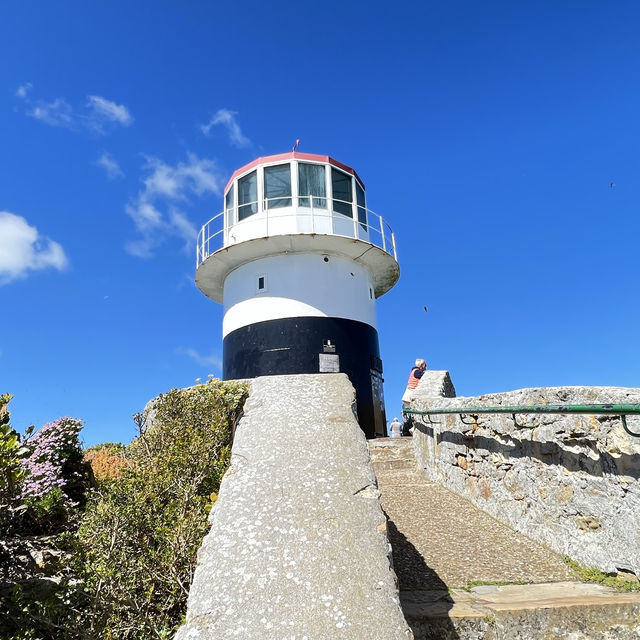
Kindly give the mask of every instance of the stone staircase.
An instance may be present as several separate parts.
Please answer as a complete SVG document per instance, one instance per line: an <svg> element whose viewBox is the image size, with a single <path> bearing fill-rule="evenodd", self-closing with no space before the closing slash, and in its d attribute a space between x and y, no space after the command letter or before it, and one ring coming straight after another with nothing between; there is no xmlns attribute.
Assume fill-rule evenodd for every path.
<svg viewBox="0 0 640 640"><path fill-rule="evenodd" d="M382 505L388 517L388 531L400 592L401 606L417 640L550 640L556 638L571 640L640 640L640 593L621 593L601 585L582 583L561 557L497 521L459 496L423 478L414 459L412 438L384 438L368 441L371 458L381 494Z"/></svg>
<svg viewBox="0 0 640 640"><path fill-rule="evenodd" d="M380 438L368 440L369 449L372 463L376 475L386 472L396 472L403 471L411 473L417 472L416 461L413 451L413 442L412 438L402 437L400 438Z"/></svg>

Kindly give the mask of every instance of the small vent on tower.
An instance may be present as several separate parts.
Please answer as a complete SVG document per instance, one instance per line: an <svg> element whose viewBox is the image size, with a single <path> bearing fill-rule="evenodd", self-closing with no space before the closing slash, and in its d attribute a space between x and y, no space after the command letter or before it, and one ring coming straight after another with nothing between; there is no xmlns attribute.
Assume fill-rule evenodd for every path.
<svg viewBox="0 0 640 640"><path fill-rule="evenodd" d="M257 291L260 292L266 291L267 285L266 279L266 275L258 275L257 278Z"/></svg>

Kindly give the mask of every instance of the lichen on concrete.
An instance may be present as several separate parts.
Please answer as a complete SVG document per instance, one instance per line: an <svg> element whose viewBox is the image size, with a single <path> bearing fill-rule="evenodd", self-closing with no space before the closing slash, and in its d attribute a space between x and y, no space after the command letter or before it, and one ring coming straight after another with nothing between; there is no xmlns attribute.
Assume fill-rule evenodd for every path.
<svg viewBox="0 0 640 640"><path fill-rule="evenodd" d="M211 529L203 543L189 598L186 624L179 630L175 640L231 638L316 640L331 639L406 640L413 637L400 609L395 576L391 568L385 518L379 503L379 494L369 458L366 440L354 416L354 389L344 374L262 377L253 381L245 413L236 431L231 466L223 480L218 499L210 517Z"/></svg>

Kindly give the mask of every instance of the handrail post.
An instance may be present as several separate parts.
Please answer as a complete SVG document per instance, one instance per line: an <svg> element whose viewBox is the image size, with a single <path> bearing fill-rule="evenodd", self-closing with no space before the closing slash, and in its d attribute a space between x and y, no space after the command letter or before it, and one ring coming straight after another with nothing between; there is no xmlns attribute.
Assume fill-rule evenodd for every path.
<svg viewBox="0 0 640 640"><path fill-rule="evenodd" d="M379 217L381 234L382 238L382 248L385 252L386 250L386 244L384 230L384 222L382 216L377 216Z"/></svg>
<svg viewBox="0 0 640 640"><path fill-rule="evenodd" d="M353 222L354 232L354 236L353 234L354 239L358 239L357 222L357 207L354 206L353 202L351 206L352 212Z"/></svg>
<svg viewBox="0 0 640 640"><path fill-rule="evenodd" d="M397 253L395 240L395 236L393 232L391 232L391 237L393 249L393 256L397 263Z"/></svg>

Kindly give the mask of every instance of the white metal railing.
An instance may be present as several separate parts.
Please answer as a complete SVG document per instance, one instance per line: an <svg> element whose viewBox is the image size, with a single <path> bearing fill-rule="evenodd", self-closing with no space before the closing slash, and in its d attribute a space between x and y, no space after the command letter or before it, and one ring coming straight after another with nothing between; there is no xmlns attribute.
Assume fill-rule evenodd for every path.
<svg viewBox="0 0 640 640"><path fill-rule="evenodd" d="M387 222L378 214L355 203L325 197L305 195L307 196L282 196L236 205L231 209L219 213L203 225L198 235L197 248L197 267L210 255L221 248L254 238L290 234L319 234L343 236L363 240L380 248L397 260L395 236ZM253 208L254 204L257 211L240 220L229 225L225 224L225 218L230 215L234 221L238 220L238 212L244 207ZM333 203L348 205L351 210L351 216L333 210ZM297 207L292 205L295 200L299 201Z"/></svg>

